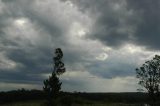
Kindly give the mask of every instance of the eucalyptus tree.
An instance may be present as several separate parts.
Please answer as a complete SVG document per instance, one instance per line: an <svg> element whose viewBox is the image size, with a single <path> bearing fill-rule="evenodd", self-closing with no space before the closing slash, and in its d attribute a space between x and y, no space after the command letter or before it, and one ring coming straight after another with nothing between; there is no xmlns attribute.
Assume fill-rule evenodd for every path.
<svg viewBox="0 0 160 106"><path fill-rule="evenodd" d="M43 89L47 95L47 98L49 102L49 106L56 105L55 100L56 102L56 100L59 95L61 88L62 82L60 82L59 77L59 76L65 72L65 67L63 61L62 63L63 54L62 50L60 48L56 48L58 49L55 49L55 56L53 58L53 70L51 76L49 76L49 78L45 80L44 79L44 84Z"/></svg>

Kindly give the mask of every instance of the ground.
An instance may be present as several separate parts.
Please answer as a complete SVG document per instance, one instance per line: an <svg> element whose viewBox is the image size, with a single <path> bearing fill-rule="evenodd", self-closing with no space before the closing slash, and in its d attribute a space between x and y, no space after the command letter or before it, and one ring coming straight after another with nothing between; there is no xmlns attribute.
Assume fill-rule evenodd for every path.
<svg viewBox="0 0 160 106"><path fill-rule="evenodd" d="M11 103L0 105L3 106L45 106L44 103L44 101L24 101L26 102L21 102ZM97 103L95 104L73 104L70 106L144 106L146 105L136 104L130 104L116 103L107 103L103 104L101 103ZM59 106L61 106L60 104Z"/></svg>

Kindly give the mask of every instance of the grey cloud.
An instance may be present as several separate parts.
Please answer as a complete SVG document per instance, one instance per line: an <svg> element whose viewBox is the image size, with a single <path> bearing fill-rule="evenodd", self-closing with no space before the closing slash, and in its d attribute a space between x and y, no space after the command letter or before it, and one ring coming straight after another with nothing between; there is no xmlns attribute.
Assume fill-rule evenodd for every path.
<svg viewBox="0 0 160 106"><path fill-rule="evenodd" d="M52 19L51 17L46 15L41 11L37 12L37 7L34 7L34 3L18 0L10 2L6 1L5 0L5 4L6 10L9 12L4 12L0 21L0 26L3 28L0 34L0 42L1 44L0 49L5 52L5 56L16 64L20 64L20 66L16 66L14 69L10 69L6 70L0 69L1 81L3 82L24 83L43 82L44 78L40 76L43 74L47 74L52 72L52 59L54 52L54 48L61 47L64 52L64 57L65 63L66 65L70 65L75 62L79 62L79 63L84 60L81 59L82 52L78 52L82 50L75 49L77 50L70 49L73 47L71 45L67 44L67 39L65 36L65 32L67 27L63 27L64 22L57 24L56 19ZM29 30L25 30L27 31L23 33L19 33L23 35L15 35L19 32L15 32L18 30L14 30L12 25L15 20L19 19L20 18L26 18L32 25L30 29L31 30L36 30L37 33L29 33ZM27 39L24 37L27 36L30 35L31 38ZM34 34L38 37L32 39L32 36L36 36ZM12 30L7 30L5 31L6 28L10 28ZM32 40L34 44L31 43L31 39ZM19 37L14 37L14 35L18 36ZM58 25L61 24L63 25ZM77 66L72 66L75 67Z"/></svg>
<svg viewBox="0 0 160 106"><path fill-rule="evenodd" d="M91 66L92 68L91 67L89 72L94 75L96 75L100 77L109 79L112 78L119 77L134 76L135 74L135 67L137 66L125 63L121 63L115 62L114 63L110 64L112 63L105 63L97 64L93 66Z"/></svg>
<svg viewBox="0 0 160 106"><path fill-rule="evenodd" d="M93 0L86 0L88 1L83 0L79 2L80 1L74 2L73 0L73 3L77 3L81 11L86 12L86 11L90 12L90 16L95 20L96 20L94 25L90 33L90 37L94 39L98 39L108 46L110 46L114 47L122 45L122 44L127 41L128 43L132 35L132 27L134 27L134 23L133 23L131 11L127 10L126 4L125 0L120 0L122 1L116 0L103 0L99 1ZM116 9L117 8L119 9Z"/></svg>
<svg viewBox="0 0 160 106"><path fill-rule="evenodd" d="M145 0L137 1L129 0L128 3L128 7L132 9L133 9L133 10L137 16L137 18L140 18L141 22L138 24L136 29L137 29L135 33L135 38L136 38L135 42L141 45L144 45L151 49L157 49L159 50L160 41L159 43L160 35L159 36L160 31L160 15L159 11L160 7L160 1L152 0L154 1Z"/></svg>
<svg viewBox="0 0 160 106"><path fill-rule="evenodd" d="M124 44L129 43L135 44L137 45L144 46L149 49L159 49L159 32L160 24L159 26L160 19L160 15L158 10L160 9L160 2L155 0L149 1L151 0L140 0L142 1L134 0L103 0L99 1L93 0L80 0L82 1L77 0L73 0L72 2L77 5L82 12L89 12L92 18L96 20L96 21L91 31L90 37L94 39L98 39L108 46L115 47L123 46Z"/></svg>
<svg viewBox="0 0 160 106"><path fill-rule="evenodd" d="M90 64L92 65L87 67L89 67L89 72L94 75L104 78L110 79L111 78L120 77L135 76L135 69L137 66L136 61L135 61L132 59L136 57L129 55L125 54L125 56L124 56L121 54L119 54L120 55L122 56L120 57L115 55L118 55L118 54L115 54L112 52L113 54L108 57L106 61L101 62L97 62ZM125 58L125 57L126 56L127 57L131 59L129 60ZM123 60L123 61L120 60L124 59ZM138 58L137 61L139 61Z"/></svg>
<svg viewBox="0 0 160 106"><path fill-rule="evenodd" d="M45 29L47 29L51 28L58 32L59 30L52 26L46 26L50 23L44 22L43 22L42 18L41 21L38 17L34 17L34 14L32 17L27 14L25 14L25 10L22 5L19 5L23 2L18 3L18 1L8 2L5 1L5 10L7 11L3 11L3 13L0 17L0 41L1 45L0 48L1 52L4 51L7 58L18 64L20 63L23 66L17 67L14 69L4 69L6 70L1 69L0 72L1 77L1 82L6 82L28 83L36 81L37 82L42 82L44 79L40 77L40 75L45 73L49 73L53 70L51 70L52 64L51 66L52 60L52 55L54 47L52 46L51 46L47 48L48 45L43 47L30 44L30 43L26 38L25 40L21 39L22 37L18 39L13 37L12 35L8 35L8 32L4 32L4 29L11 25L14 20L23 17L25 17L31 20L34 19L33 22L37 19L38 21L37 23L41 26L49 27ZM50 40L54 42L54 43L50 45L56 45L54 41L56 41L56 39L53 40ZM43 42L45 43L50 43L52 42ZM45 25L43 24L42 26L42 23L46 23ZM58 33L55 37L55 39L57 35L60 35ZM23 13L24 14L19 14L19 13ZM44 43L40 41L39 41L39 42ZM15 34L13 33L12 33L13 35ZM35 26L38 27L40 26ZM53 32L52 35L54 34ZM20 35L23 36L25 35ZM47 36L46 37L48 40Z"/></svg>

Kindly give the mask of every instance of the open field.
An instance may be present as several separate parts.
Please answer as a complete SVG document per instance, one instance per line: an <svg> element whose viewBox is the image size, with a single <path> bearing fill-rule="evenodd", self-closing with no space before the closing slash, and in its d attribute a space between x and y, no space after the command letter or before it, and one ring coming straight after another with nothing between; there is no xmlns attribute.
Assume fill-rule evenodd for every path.
<svg viewBox="0 0 160 106"><path fill-rule="evenodd" d="M20 102L12 103L7 103L0 106L44 106L42 101L28 101L24 102Z"/></svg>
<svg viewBox="0 0 160 106"><path fill-rule="evenodd" d="M97 103L93 101L93 104L91 101L88 105L88 103L81 104L77 103L68 104L70 105L65 104L61 105L56 105L59 106L149 106L151 105L143 104L134 104L120 103ZM26 101L24 102L19 102L11 103L1 104L0 106L48 106L45 101ZM152 105L155 106L160 106L158 105Z"/></svg>
<svg viewBox="0 0 160 106"><path fill-rule="evenodd" d="M117 103L107 103L103 104L99 103L100 104L97 103L95 104L79 104L65 105L58 105L61 106L144 106L146 105L138 104L131 104ZM44 103L44 101L27 101L25 102L21 102L11 103L0 105L3 106L46 106Z"/></svg>
<svg viewBox="0 0 160 106"><path fill-rule="evenodd" d="M61 91L60 96L56 101L56 103L60 104L57 106L148 106L143 104L146 103L150 103L149 99L147 98L147 94L145 93L123 93L86 93L76 92L72 93L66 92L62 92ZM30 90L18 90L18 91L0 92L0 106L47 106L46 96L43 92L43 91L34 90L28 91ZM160 105L152 105L155 106L160 106Z"/></svg>

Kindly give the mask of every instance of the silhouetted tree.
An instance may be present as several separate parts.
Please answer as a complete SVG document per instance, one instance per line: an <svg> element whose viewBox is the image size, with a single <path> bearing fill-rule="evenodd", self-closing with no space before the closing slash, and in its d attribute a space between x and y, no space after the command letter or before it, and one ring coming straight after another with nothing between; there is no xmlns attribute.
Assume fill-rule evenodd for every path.
<svg viewBox="0 0 160 106"><path fill-rule="evenodd" d="M139 84L147 90L149 94L150 98L150 100L151 98L154 102L156 98L156 94L157 95L159 94L160 86L160 56L156 55L155 56L152 60L150 60L145 62L141 67L136 69L137 78L139 79Z"/></svg>
<svg viewBox="0 0 160 106"><path fill-rule="evenodd" d="M55 57L53 57L53 62L54 60L53 67L54 67L53 70L52 75L48 78L50 79L44 80L44 86L43 88L46 93L48 97L47 100L48 98L49 104L50 106L55 105L56 105L55 102L55 101L57 98L59 94L61 88L61 84L62 84L59 80L59 75L63 74L65 71L64 63L62 61L63 53L61 49L59 48L58 47L55 51Z"/></svg>

